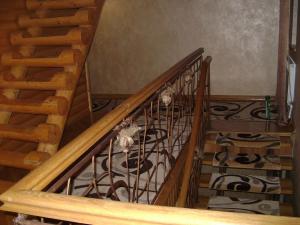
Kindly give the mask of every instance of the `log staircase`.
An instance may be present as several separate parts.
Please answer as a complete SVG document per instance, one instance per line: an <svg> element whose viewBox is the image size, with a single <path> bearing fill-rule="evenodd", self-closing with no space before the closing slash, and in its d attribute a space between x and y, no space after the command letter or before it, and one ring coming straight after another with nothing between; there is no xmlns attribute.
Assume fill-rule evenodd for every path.
<svg viewBox="0 0 300 225"><path fill-rule="evenodd" d="M83 70L84 64L95 30L103 1L89 0L27 0L22 2L27 6L16 17L15 26L10 33L10 51L3 53L1 57L0 94L0 164L1 174L5 173L5 177L1 176L0 185L0 193L8 189L19 177L7 180L9 172L4 172L19 169L28 171L33 169L55 154L61 142L63 133L70 110L74 108L72 102L78 91L86 86ZM78 105L83 98L77 100Z"/></svg>
<svg viewBox="0 0 300 225"><path fill-rule="evenodd" d="M291 140L293 129L291 126L283 127L279 127L274 120L270 121L266 120L256 121L258 120L249 121L237 119L233 120L219 119L210 121L210 127L206 135L203 164L200 180L199 198L195 208L237 212L243 212L259 214L289 216L293 216L292 198L293 192L293 187L291 177L291 172L293 168L292 159L292 140ZM222 103L215 103L221 112L222 110Z"/></svg>

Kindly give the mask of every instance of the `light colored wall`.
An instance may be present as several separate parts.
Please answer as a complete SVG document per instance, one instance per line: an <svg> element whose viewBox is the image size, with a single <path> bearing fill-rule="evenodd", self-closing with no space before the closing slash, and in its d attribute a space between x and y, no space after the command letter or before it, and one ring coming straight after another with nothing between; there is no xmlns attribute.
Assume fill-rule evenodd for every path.
<svg viewBox="0 0 300 225"><path fill-rule="evenodd" d="M134 93L178 61L197 48L204 47L207 55L213 56L211 81L213 94L252 95L274 95L276 86L279 4L279 0L106 0L88 62L91 76L93 93Z"/></svg>

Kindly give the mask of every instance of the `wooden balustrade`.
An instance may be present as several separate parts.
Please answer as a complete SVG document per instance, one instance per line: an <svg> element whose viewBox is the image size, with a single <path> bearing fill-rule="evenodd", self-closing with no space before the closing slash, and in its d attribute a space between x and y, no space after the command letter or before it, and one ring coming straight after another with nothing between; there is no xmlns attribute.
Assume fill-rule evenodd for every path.
<svg viewBox="0 0 300 225"><path fill-rule="evenodd" d="M13 186L13 182L10 181L0 180L0 194L4 192L12 186Z"/></svg>
<svg viewBox="0 0 300 225"><path fill-rule="evenodd" d="M77 196L68 196L60 194L44 193L43 192L18 190L20 191L9 191L0 196L0 200L5 203L0 208L8 211L18 211L26 214L44 217L50 217L56 219L95 225L106 224L118 225L121 224L134 224L138 225L143 224L153 224L192 225L207 224L230 225L272 225L276 224L285 225L293 224L294 225L300 225L299 218L258 215L249 214L237 213L223 212L193 209L157 206L141 204L136 204L79 197Z"/></svg>
<svg viewBox="0 0 300 225"><path fill-rule="evenodd" d="M195 152L198 142L199 144L199 133L201 133L201 126L205 126L202 124L205 120L202 119L203 115L203 108L206 106L204 105L205 91L207 82L208 74L210 63L212 59L211 57L207 57L202 64L200 76L198 83L198 88L196 94L194 117L191 135L190 137L187 156L184 162L185 163L182 184L181 189L176 206L181 207L186 207L186 201L189 189L191 173L192 173L192 169ZM200 140L202 143L205 140ZM204 138L204 134L203 137Z"/></svg>

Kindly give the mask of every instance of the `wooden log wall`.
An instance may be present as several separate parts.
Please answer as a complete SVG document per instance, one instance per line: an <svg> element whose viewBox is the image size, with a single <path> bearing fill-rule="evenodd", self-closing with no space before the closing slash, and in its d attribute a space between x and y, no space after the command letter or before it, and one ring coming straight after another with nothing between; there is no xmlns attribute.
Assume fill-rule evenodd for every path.
<svg viewBox="0 0 300 225"><path fill-rule="evenodd" d="M0 176L0 193L8 188L28 171L38 166L57 152L59 147L67 143L90 125L91 121L87 80L84 68L85 61L97 24L103 1L99 0L12 0L0 2L0 52L1 56L0 65L0 172L6 175Z"/></svg>

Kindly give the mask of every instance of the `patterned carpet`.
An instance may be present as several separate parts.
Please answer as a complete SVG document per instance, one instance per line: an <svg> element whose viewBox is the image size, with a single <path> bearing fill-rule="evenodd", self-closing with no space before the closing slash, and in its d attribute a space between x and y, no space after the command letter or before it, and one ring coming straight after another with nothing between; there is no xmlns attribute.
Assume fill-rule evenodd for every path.
<svg viewBox="0 0 300 225"><path fill-rule="evenodd" d="M213 159L213 166L220 167L240 168L243 169L253 169L274 170L281 170L280 157L273 155L263 155L255 154L239 153L237 154L225 151L220 151L222 152L216 152Z"/></svg>
<svg viewBox="0 0 300 225"><path fill-rule="evenodd" d="M189 122L186 117L175 117L172 133L173 138L168 142L168 129L167 120L161 116L159 125L157 118L153 115L153 124L144 131L145 122L142 118L135 121L141 129L138 134L133 137L134 143L129 152L125 154L124 149L120 148L117 140L113 141L112 152L109 154L109 147L96 157L95 162L87 166L79 175L75 177L72 183L72 189L70 194L95 198L102 198L114 200L144 203L151 203L155 198L164 180L170 170L174 165L177 158L184 145L191 130ZM99 108L108 107L108 103ZM138 173L138 163L141 167ZM146 136L142 135L146 132Z"/></svg>
<svg viewBox="0 0 300 225"><path fill-rule="evenodd" d="M186 125L186 121L178 120L175 126L183 128L178 130L174 129L174 137L172 143L168 143L167 138L168 133L167 124L157 125L157 118L153 117L156 121L151 129L148 128L146 132L144 156L140 163L140 173L137 172L137 167L140 155L138 142L143 144L144 123L143 125L142 119L137 125L142 128L139 135L134 136L134 144L127 156L115 141L110 155L108 148L96 157L95 163L88 166L79 174L74 179L72 186L72 195L82 195L94 198L102 198L114 200L144 203L149 203L153 202L164 180L171 168L174 164L186 140L189 129L183 129ZM242 192L277 194L281 192L280 181L279 177L274 177L213 173L209 183L209 188L215 190L226 190ZM212 120L234 120L257 121L266 121L265 108L264 102L212 102L210 107ZM222 167L248 169L280 170L280 158L270 154L263 155L238 153L228 153L228 151L216 152L213 158L213 167ZM239 198L220 196L210 198L208 205L208 209L228 211L254 213L256 214L279 215L279 202L275 201L261 200L253 200L245 198ZM218 133L214 140L226 150L227 146L236 146L240 147L247 146L252 143L254 147L278 148L280 143L280 138L262 134L254 134L256 135L233 133L228 134L222 133ZM93 102L93 111L97 118L99 118L119 105L123 100L111 100L99 99ZM277 118L277 110L275 105L271 105L271 121ZM161 143L156 144L157 137ZM170 152L170 144L172 147L172 152ZM181 134L183 138L179 141ZM180 130L185 130L183 134Z"/></svg>
<svg viewBox="0 0 300 225"><path fill-rule="evenodd" d="M279 215L280 213L279 206L279 202L277 201L261 200L255 200L240 198L227 197L221 196L216 196L218 197L214 197L210 198L208 205L208 209L210 209L222 211L238 212L251 213L257 214L274 215Z"/></svg>
<svg viewBox="0 0 300 225"><path fill-rule="evenodd" d="M211 102L210 104L211 120L233 120L256 121L265 121L266 119L265 101L254 101L232 102L223 102L218 101L214 102ZM275 104L271 104L270 109L270 120L273 121L278 117L278 112L277 107Z"/></svg>
<svg viewBox="0 0 300 225"><path fill-rule="evenodd" d="M245 175L227 174L213 173L210 180L209 187L211 189L218 190L222 190L237 191L255 193L281 194L280 178L276 177L257 176Z"/></svg>
<svg viewBox="0 0 300 225"><path fill-rule="evenodd" d="M280 138L278 137L265 134L255 134L235 133L229 133L225 134L223 133L219 133L216 137L216 144L218 144L222 146L231 146L242 147L246 146L248 147L252 146L258 148L266 148L270 149L277 148L280 146Z"/></svg>

